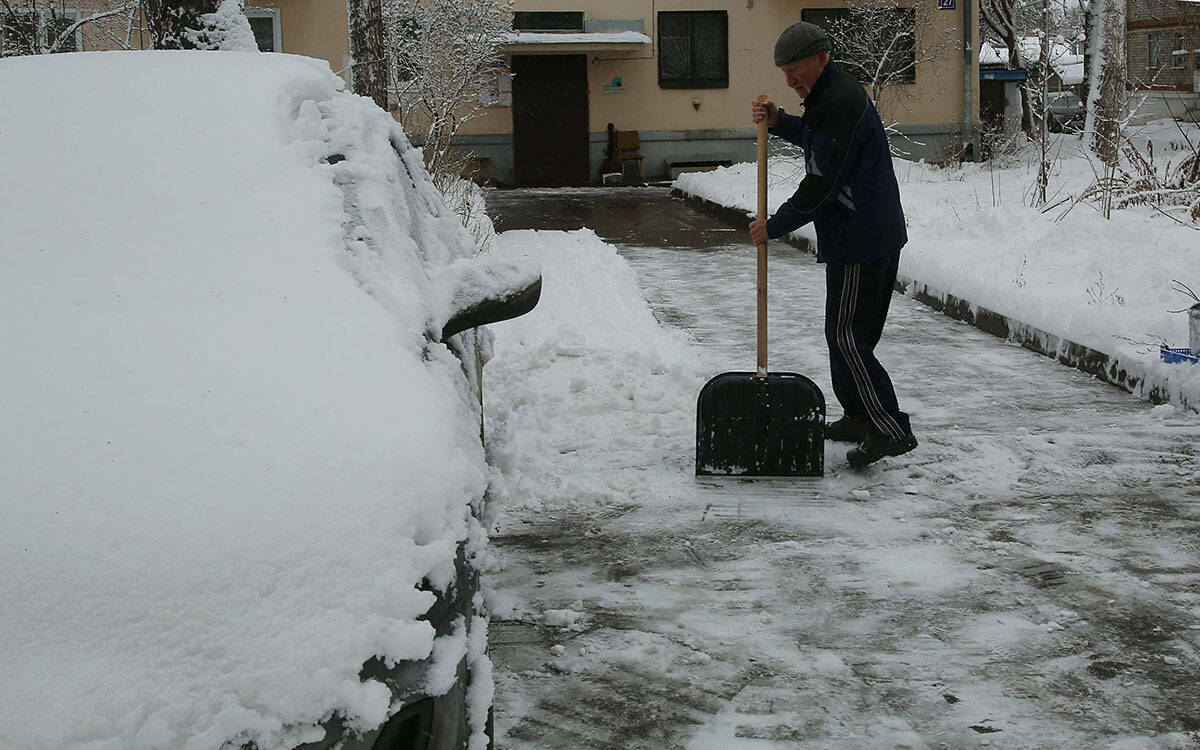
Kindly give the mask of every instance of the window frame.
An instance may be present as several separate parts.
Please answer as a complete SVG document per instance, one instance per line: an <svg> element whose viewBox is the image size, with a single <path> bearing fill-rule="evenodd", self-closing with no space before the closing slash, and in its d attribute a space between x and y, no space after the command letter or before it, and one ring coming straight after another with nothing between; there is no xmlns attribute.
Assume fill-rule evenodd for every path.
<svg viewBox="0 0 1200 750"><path fill-rule="evenodd" d="M1147 71L1161 71L1163 67L1162 62L1162 45L1163 37L1162 32L1148 32L1147 37Z"/></svg>
<svg viewBox="0 0 1200 750"><path fill-rule="evenodd" d="M710 89L729 88L730 73L729 46L729 13L725 10L697 10L695 11L658 11L656 19L656 32L658 36L658 47L657 62L659 87L663 89ZM723 22L721 45L721 58L723 71L720 75L708 77L700 76L696 72L695 48L696 35L693 23L701 17L712 18L720 18ZM676 18L687 17L689 27L688 36L689 46L688 75L669 78L664 77L663 19L666 15Z"/></svg>
<svg viewBox="0 0 1200 750"><path fill-rule="evenodd" d="M585 30L584 11L514 11L512 23L514 31L536 33L580 33ZM569 18L569 23L554 23L559 20L566 22Z"/></svg>
<svg viewBox="0 0 1200 750"><path fill-rule="evenodd" d="M281 12L280 8L245 6L244 11L247 18L270 18L272 22L273 39L272 43L274 48L271 52L282 53Z"/></svg>
<svg viewBox="0 0 1200 750"><path fill-rule="evenodd" d="M68 21L68 26L79 21L83 15L79 8L47 8L43 9L21 8L16 8L12 11L18 16L35 16L37 21L35 29L39 48L44 49L51 40L46 37L47 32L51 28L51 22L55 20L63 20ZM57 54L84 51L82 26L76 28L73 35L74 49L58 50L50 54ZM0 57L4 57L4 24L0 22Z"/></svg>

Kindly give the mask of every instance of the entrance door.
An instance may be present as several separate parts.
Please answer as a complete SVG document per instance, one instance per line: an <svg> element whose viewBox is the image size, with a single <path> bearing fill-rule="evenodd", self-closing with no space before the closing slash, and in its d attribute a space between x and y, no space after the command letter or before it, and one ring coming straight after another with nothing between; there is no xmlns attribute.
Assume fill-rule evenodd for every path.
<svg viewBox="0 0 1200 750"><path fill-rule="evenodd" d="M586 55L536 55L512 57L513 87L514 169L517 184L530 186L555 186L588 184L590 171L589 160L587 61Z"/></svg>

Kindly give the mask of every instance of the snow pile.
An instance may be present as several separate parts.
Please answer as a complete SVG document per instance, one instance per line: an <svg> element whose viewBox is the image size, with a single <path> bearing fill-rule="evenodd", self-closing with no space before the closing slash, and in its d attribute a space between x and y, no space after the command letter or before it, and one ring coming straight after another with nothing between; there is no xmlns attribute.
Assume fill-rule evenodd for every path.
<svg viewBox="0 0 1200 750"><path fill-rule="evenodd" d="M1050 184L1052 212L1029 207L1026 200L1037 165L998 169L986 164L968 164L950 171L921 163L895 162L911 238L902 255L899 275L1108 355L1163 386L1173 402L1200 406L1200 368L1163 364L1158 356L1159 343L1186 348L1189 336L1187 315L1171 313L1192 303L1171 286L1176 278L1194 289L1200 288L1200 254L1196 231L1147 208L1125 209L1108 221L1085 203L1066 210L1095 177L1090 164L1079 152L1079 140L1069 137L1058 142L1063 157ZM740 164L710 172L680 175L675 188L719 204L751 212L755 210L756 170L754 164ZM791 195L804 170L800 162L772 157L769 205L772 212ZM1155 140L1155 155L1172 154L1172 137L1180 135L1173 121L1148 125L1135 138ZM811 224L794 235L815 242ZM1190 129L1191 143L1200 142L1200 130Z"/></svg>
<svg viewBox="0 0 1200 750"><path fill-rule="evenodd" d="M0 98L6 110L0 143L0 345L4 352L0 487L0 652L5 653L0 747L214 748L231 739L273 749L321 737L313 725L339 710L353 727L375 727L391 710L389 688L357 677L365 659L423 659L434 651L434 628L418 619L434 597L415 588L424 579L443 587L453 578L457 543L480 535L467 509L485 490L486 471L478 436L478 405L455 356L427 339L435 291L427 273L474 251L472 241L444 205L393 120L366 100L343 93L326 63L282 55L140 52L74 54L0 60Z"/></svg>
<svg viewBox="0 0 1200 750"><path fill-rule="evenodd" d="M242 0L223 0L215 12L201 15L200 19L204 26L202 30L191 34L193 43L197 49L208 50L258 52L259 50L253 31L245 14Z"/></svg>
<svg viewBox="0 0 1200 750"><path fill-rule="evenodd" d="M503 257L529 257L541 262L544 287L538 307L530 314L496 326L496 356L489 365L489 380L503 386L503 398L487 404L490 459L504 474L506 506L550 507L580 503L619 503L663 489L647 481L645 461L690 461L694 430L695 398L710 372L704 371L694 348L678 330L662 328L644 299L629 264L591 230L571 232L511 231L498 234L495 252ZM673 480L679 472L658 472Z"/></svg>

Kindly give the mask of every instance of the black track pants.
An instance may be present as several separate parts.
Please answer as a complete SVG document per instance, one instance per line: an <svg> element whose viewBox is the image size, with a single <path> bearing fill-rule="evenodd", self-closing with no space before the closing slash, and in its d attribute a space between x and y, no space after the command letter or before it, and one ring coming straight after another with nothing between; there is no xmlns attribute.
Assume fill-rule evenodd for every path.
<svg viewBox="0 0 1200 750"><path fill-rule="evenodd" d="M866 418L871 431L897 440L910 432L909 416L900 410L892 383L886 371L875 357L874 350L880 339L896 278L899 253L877 261L849 265L827 264L826 335L830 356L832 382L835 394L845 413Z"/></svg>

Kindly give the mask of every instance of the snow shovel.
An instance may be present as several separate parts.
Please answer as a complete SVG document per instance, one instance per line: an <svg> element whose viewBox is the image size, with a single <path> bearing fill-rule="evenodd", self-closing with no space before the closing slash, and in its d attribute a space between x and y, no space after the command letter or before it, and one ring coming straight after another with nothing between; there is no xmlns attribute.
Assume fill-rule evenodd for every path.
<svg viewBox="0 0 1200 750"><path fill-rule="evenodd" d="M820 388L807 377L793 373L767 373L767 244L757 245L757 372L726 372L713 377L703 388L698 396L697 416L696 474L736 476L823 476L825 402ZM757 215L760 220L767 218L767 125L765 120L758 124L758 200Z"/></svg>

